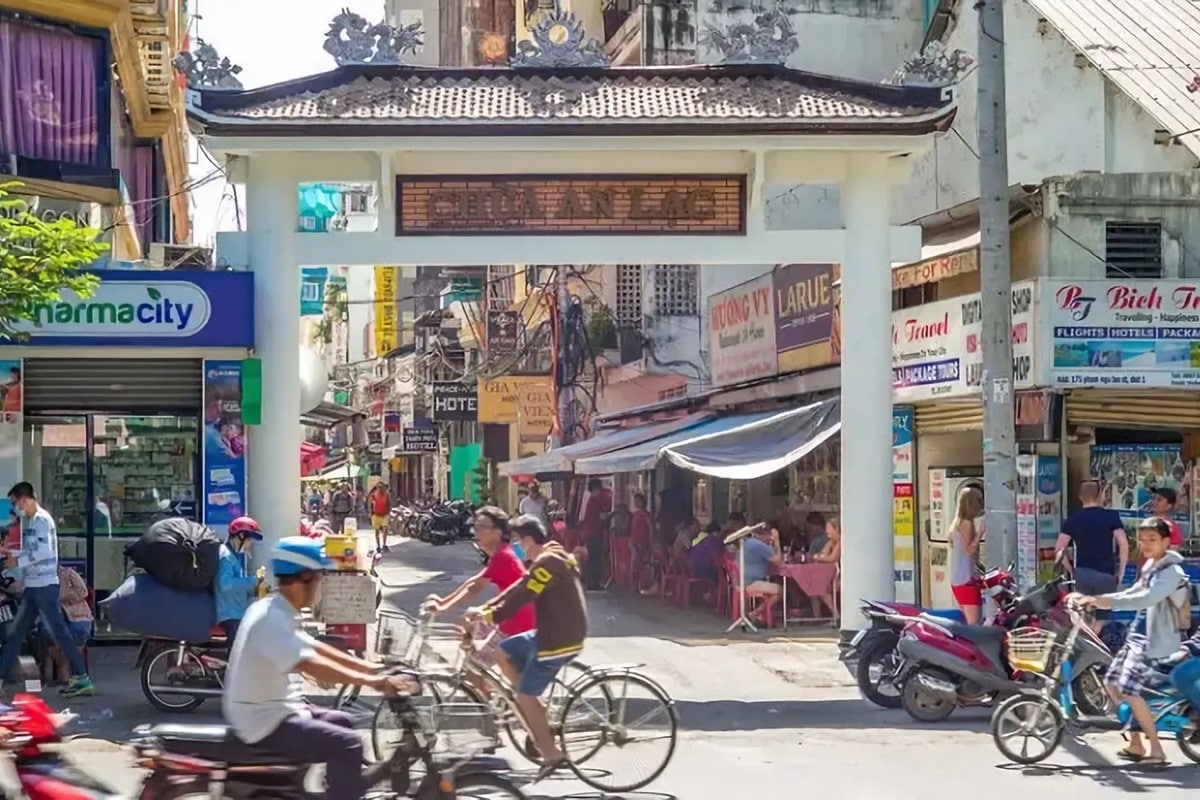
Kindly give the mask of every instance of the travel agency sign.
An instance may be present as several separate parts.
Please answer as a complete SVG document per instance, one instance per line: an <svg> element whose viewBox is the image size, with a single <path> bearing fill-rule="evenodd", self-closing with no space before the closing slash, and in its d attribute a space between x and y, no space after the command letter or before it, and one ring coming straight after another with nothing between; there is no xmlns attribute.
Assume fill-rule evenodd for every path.
<svg viewBox="0 0 1200 800"><path fill-rule="evenodd" d="M769 273L712 296L709 301L709 352L713 386L725 386L774 375L777 371L776 338L773 285L773 275Z"/></svg>
<svg viewBox="0 0 1200 800"><path fill-rule="evenodd" d="M16 323L14 329L30 335L29 345L87 346L231 347L250 348L254 343L253 274L249 272L137 271L94 271L100 282L91 297L81 298L67 290L55 302L34 304L29 313L31 321Z"/></svg>
<svg viewBox="0 0 1200 800"><path fill-rule="evenodd" d="M911 403L936 399L972 396L980 392L982 384L982 307L980 293L893 312L892 322L894 399L896 403ZM1026 281L1012 285L1012 336L1014 389L1032 388L1037 383L1035 336L1036 281Z"/></svg>
<svg viewBox="0 0 1200 800"><path fill-rule="evenodd" d="M1051 299L1044 310L1049 351L1046 360L1050 384L1062 386L1101 386L1200 387L1200 281L1177 280L1173 281L1096 280L1092 281L1049 281L1046 296Z"/></svg>

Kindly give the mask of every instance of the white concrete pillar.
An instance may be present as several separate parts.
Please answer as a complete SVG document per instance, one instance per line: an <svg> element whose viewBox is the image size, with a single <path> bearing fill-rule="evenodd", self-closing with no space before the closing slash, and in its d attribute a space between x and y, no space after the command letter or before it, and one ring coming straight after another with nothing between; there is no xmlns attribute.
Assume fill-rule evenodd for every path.
<svg viewBox="0 0 1200 800"><path fill-rule="evenodd" d="M892 511L892 385L891 372L890 187L887 158L876 153L852 156L848 176L841 189L847 243L841 278L842 407L841 456L841 519L844 538L841 562L842 630L858 630L866 623L857 609L861 598L889 600L894 598Z"/></svg>
<svg viewBox="0 0 1200 800"><path fill-rule="evenodd" d="M298 188L285 160L276 156L250 156L247 172L246 189L250 267L255 274L255 352L262 362L262 424L249 427L248 458L248 507L264 531L264 541L258 548L264 554L277 539L298 534L301 495L299 458L302 433L300 422L300 332L299 317L300 271L294 254L294 238L297 224ZM265 564L264 555L257 556L256 563Z"/></svg>

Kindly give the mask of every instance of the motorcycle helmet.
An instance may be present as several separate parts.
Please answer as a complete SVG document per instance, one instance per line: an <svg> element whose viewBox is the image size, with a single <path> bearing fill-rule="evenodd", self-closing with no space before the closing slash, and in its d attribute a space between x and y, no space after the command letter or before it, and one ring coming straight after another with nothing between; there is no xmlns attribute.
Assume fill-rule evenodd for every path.
<svg viewBox="0 0 1200 800"><path fill-rule="evenodd" d="M228 527L228 536L241 535L259 541L263 541L263 536L258 522L250 516L242 516L233 520Z"/></svg>
<svg viewBox="0 0 1200 800"><path fill-rule="evenodd" d="M298 536L281 538L272 548L270 555L270 569L276 577L294 575L307 571L325 571L333 568L332 562L326 558L322 540Z"/></svg>

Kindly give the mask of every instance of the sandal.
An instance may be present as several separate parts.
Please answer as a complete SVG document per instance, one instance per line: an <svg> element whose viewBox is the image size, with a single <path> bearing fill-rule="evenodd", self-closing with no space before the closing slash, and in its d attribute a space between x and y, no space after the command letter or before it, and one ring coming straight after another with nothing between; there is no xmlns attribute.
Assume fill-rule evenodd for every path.
<svg viewBox="0 0 1200 800"><path fill-rule="evenodd" d="M539 782L548 778L568 763L565 756L552 762L547 762L542 765L534 778L533 783Z"/></svg>
<svg viewBox="0 0 1200 800"><path fill-rule="evenodd" d="M1137 761L1138 766L1143 767L1164 767L1169 766L1169 762L1165 756L1147 756Z"/></svg>
<svg viewBox="0 0 1200 800"><path fill-rule="evenodd" d="M1116 753L1117 758L1128 761L1138 763L1146 759L1146 755L1143 753L1130 750L1130 748L1126 747Z"/></svg>

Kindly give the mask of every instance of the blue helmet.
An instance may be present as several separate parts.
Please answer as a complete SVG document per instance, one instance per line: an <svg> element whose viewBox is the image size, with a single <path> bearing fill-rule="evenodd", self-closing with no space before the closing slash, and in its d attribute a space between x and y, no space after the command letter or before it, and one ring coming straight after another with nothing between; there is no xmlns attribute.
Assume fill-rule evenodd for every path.
<svg viewBox="0 0 1200 800"><path fill-rule="evenodd" d="M323 540L299 536L281 538L272 548L270 555L271 560L270 564L272 572L276 577L294 575L307 571L320 571L332 569L333 564L325 556Z"/></svg>

